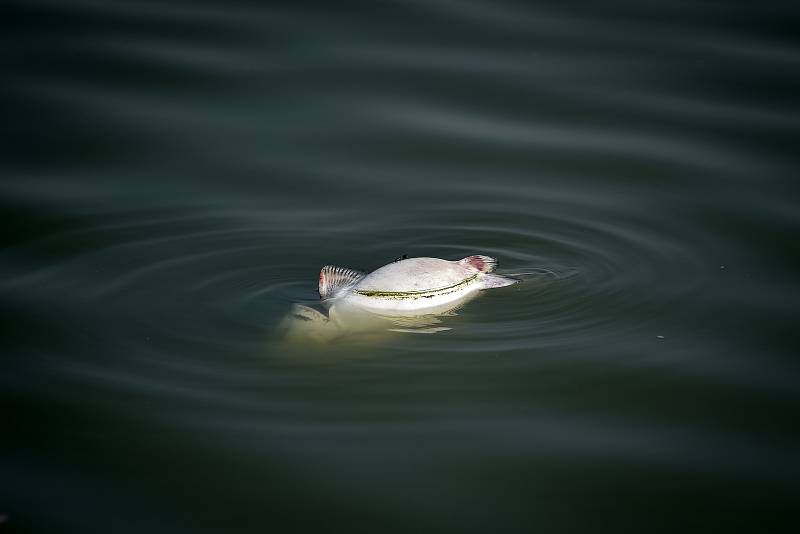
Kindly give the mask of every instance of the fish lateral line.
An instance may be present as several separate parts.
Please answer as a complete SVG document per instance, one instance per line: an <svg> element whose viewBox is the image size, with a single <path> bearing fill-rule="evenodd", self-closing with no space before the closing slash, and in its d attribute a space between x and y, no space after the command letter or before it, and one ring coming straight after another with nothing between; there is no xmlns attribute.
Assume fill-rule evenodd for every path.
<svg viewBox="0 0 800 534"><path fill-rule="evenodd" d="M478 278L478 273L450 286L430 290L414 291L405 291L399 292L391 291L365 290L355 289L354 292L360 295L368 297L377 297L402 299L415 298L431 298L437 296L451 293L467 285Z"/></svg>

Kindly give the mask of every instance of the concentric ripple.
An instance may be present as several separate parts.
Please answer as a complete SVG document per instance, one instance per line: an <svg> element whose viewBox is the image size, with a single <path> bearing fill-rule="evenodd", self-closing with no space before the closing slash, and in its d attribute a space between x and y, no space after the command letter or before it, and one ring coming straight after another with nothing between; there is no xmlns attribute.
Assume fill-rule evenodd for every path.
<svg viewBox="0 0 800 534"><path fill-rule="evenodd" d="M316 281L319 267L327 262L371 271L403 254L457 259L473 253L487 253L500 259L500 271L524 277L524 284L490 294L467 306L453 322L449 340L427 340L425 351L502 351L590 343L644 333L659 319L658 311L676 305L706 282L710 270L696 259L696 242L676 236L674 222L655 219L642 209L624 211L609 204L618 200L601 195L573 206L568 200L538 199L535 187L521 193L472 187L462 201L458 196L445 202L421 202L392 213L359 209L301 210L267 205L257 209L242 200L192 206L163 206L152 210L96 214L83 218L76 228L7 250L6 257L39 257L83 242L78 252L52 264L24 271L3 280L6 293L44 297L55 305L67 306L74 300L134 325L138 340L143 329L153 336L235 346L241 343L254 343L279 335L271 329L292 304L317 302ZM491 198L486 203L467 200L471 196ZM621 315L627 317L622 331L619 327ZM647 293L647 300L630 297Z"/></svg>

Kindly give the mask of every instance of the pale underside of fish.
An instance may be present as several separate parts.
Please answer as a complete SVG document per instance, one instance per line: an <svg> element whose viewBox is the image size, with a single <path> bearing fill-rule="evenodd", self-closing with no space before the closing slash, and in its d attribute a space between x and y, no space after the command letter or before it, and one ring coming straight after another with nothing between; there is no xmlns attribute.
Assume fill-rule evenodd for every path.
<svg viewBox="0 0 800 534"><path fill-rule="evenodd" d="M512 285L520 280L492 273L498 262L489 256L476 255L453 261L427 257L404 259L391 263L368 274L344 267L324 266L319 275L319 293L325 313L305 305L295 304L281 325L289 338L301 341L327 342L344 336L400 332L422 334L431 334L449 330L440 318L455 314L456 310L476 296L481 290Z"/></svg>
<svg viewBox="0 0 800 534"><path fill-rule="evenodd" d="M498 262L493 258L481 255L474 255L455 261L428 257L408 258L388 264L368 274L343 267L324 266L319 275L319 293L322 300L382 313L405 315L445 308L458 303L479 290L508 286L519 280L492 273Z"/></svg>

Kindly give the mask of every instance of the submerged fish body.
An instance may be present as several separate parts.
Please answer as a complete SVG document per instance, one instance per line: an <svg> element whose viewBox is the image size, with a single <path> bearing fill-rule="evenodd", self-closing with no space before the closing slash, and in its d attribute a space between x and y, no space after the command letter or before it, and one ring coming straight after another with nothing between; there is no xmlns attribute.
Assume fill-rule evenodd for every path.
<svg viewBox="0 0 800 534"><path fill-rule="evenodd" d="M387 265L367 274L342 267L326 266L320 271L319 289L321 300L384 314L409 314L422 313L454 307L477 291L514 284L517 280L492 273L497 263L495 259L487 256L475 255L455 261L426 257L404 259Z"/></svg>
<svg viewBox="0 0 800 534"><path fill-rule="evenodd" d="M327 343L347 337L356 336L360 339L386 335L393 332L428 334L449 330L443 323L442 318L454 314L455 310L476 296L480 290L511 285L520 280L492 273L497 261L487 256L470 256L461 260L451 261L435 258L415 258L398 260L368 274L343 267L325 266L319 274L319 291L323 311L299 304L294 304L281 325L288 341L294 341Z"/></svg>

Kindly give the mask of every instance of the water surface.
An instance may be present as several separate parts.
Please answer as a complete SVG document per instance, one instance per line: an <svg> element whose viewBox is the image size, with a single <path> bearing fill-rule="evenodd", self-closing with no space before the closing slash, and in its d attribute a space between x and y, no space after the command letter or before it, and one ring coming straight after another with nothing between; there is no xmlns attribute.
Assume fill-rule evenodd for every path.
<svg viewBox="0 0 800 534"><path fill-rule="evenodd" d="M799 17L793 4L633 3L398 2L394 3L250 3L33 0L8 4L1 39L4 51L0 279L3 346L0 515L19 532L581 532L604 525L616 531L788 531L800 488L796 422L800 396L797 332L800 207L797 200L800 46L791 31ZM431 336L403 333L324 344L285 344L276 327L293 303L314 303L319 269L325 263L372 270L403 254L457 259L475 252L496 256L502 273L532 273L525 283L487 293L441 322L448 329Z"/></svg>

